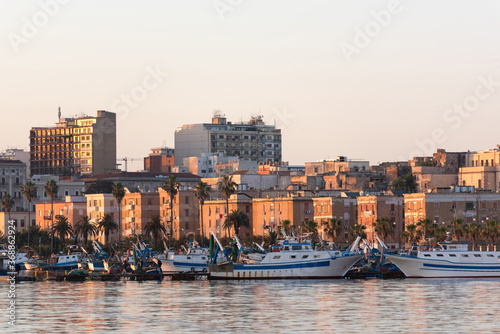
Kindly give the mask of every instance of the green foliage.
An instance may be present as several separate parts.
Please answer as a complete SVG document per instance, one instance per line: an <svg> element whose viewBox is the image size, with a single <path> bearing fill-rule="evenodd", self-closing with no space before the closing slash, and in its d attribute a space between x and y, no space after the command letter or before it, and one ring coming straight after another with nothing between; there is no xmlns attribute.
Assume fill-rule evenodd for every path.
<svg viewBox="0 0 500 334"><path fill-rule="evenodd" d="M99 221L98 226L99 230L105 235L105 240L104 244L107 245L108 241L109 234L114 230L118 230L118 225L115 220L115 219L112 218L110 214L104 214L103 218Z"/></svg>
<svg viewBox="0 0 500 334"><path fill-rule="evenodd" d="M381 237L384 242L388 235L390 235L394 233L395 227L395 222L391 220L387 217L382 217L378 219L377 218L375 225L375 232Z"/></svg>
<svg viewBox="0 0 500 334"><path fill-rule="evenodd" d="M392 182L391 187L394 191L395 190L405 191L409 193L413 193L416 192L417 186L417 184L413 175L411 171L408 172L408 173L399 177L395 180Z"/></svg>
<svg viewBox="0 0 500 334"><path fill-rule="evenodd" d="M349 230L349 241L352 242L359 236L363 239L366 239L367 237L365 230L366 230L366 226L364 225L357 224L355 225L350 227Z"/></svg>
<svg viewBox="0 0 500 334"><path fill-rule="evenodd" d="M113 194L114 184L112 181L104 180L98 180L98 181L89 185L86 189L86 194Z"/></svg>
<svg viewBox="0 0 500 334"><path fill-rule="evenodd" d="M325 222L323 222L324 232L327 236L328 237L335 241L344 228L343 227L343 222L335 218L333 218Z"/></svg>
<svg viewBox="0 0 500 334"><path fill-rule="evenodd" d="M249 217L245 212L238 210L233 210L226 218L222 227L228 229L228 232L231 228L234 228L236 236L237 235L239 235L239 230L241 227L245 227L250 228L250 222Z"/></svg>
<svg viewBox="0 0 500 334"><path fill-rule="evenodd" d="M151 236L152 240L153 240L155 249L157 249L161 248L159 242L161 235L162 235L166 233L166 229L162 223L159 215L153 215L144 227L144 231L147 236Z"/></svg>

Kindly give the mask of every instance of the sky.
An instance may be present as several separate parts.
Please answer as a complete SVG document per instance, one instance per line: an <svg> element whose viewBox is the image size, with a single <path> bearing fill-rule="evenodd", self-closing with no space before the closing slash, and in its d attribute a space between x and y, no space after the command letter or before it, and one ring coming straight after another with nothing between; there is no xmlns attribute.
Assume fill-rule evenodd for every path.
<svg viewBox="0 0 500 334"><path fill-rule="evenodd" d="M454 151L493 149L500 141L497 130L500 112L500 1L396 1L258 0L96 1L60 0L14 1L0 0L0 108L2 115L0 150L13 147L29 149L29 128L36 126L52 126L57 120L57 108L61 106L63 118L84 114L95 115L97 110L117 111L118 158L141 159L154 147L174 145L174 130L184 124L209 122L214 110L220 110L233 122L246 121L253 115L264 115L264 121L282 128L283 160L296 164L341 156L369 160L371 164L387 161L406 160L414 156L430 155L438 148ZM128 170L142 168L139 160Z"/></svg>

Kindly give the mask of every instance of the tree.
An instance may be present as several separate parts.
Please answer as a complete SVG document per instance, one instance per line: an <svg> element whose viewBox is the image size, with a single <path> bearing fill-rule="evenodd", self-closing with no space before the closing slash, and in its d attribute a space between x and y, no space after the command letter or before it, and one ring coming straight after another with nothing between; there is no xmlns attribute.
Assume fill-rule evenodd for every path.
<svg viewBox="0 0 500 334"><path fill-rule="evenodd" d="M119 214L118 227L119 241L121 241L122 232L121 225L121 207L122 201L125 195L125 190L122 184L121 183L117 183L112 185L112 194L115 199L116 199L118 206L118 216Z"/></svg>
<svg viewBox="0 0 500 334"><path fill-rule="evenodd" d="M228 202L231 195L235 193L237 188L237 184L233 181L232 176L226 175L218 182L218 188L223 194L226 200L226 220L228 219L229 211L229 204ZM228 227L227 234L229 237L230 233L229 228ZM229 223L224 225L229 226Z"/></svg>
<svg viewBox="0 0 500 334"><path fill-rule="evenodd" d="M173 202L174 198L178 193L180 187L180 183L178 182L177 181L176 177L172 175L170 175L168 179L164 181L162 188L166 191L169 196L170 221L169 236L169 248L173 235L173 223L174 219L173 208Z"/></svg>
<svg viewBox="0 0 500 334"><path fill-rule="evenodd" d="M30 235L31 217L30 219L31 205L32 199L36 197L36 192L37 194L36 188L34 183L30 181L26 181L26 183L25 184L21 186L21 194L25 197L28 202L28 248L30 244Z"/></svg>
<svg viewBox="0 0 500 334"><path fill-rule="evenodd" d="M51 232L52 230L51 237L51 254L53 251L53 242L54 234L53 230L54 224L54 219L53 208L54 198L57 196L59 188L56 181L53 179L47 181L44 188L46 194L50 197L51 201Z"/></svg>
<svg viewBox="0 0 500 334"><path fill-rule="evenodd" d="M395 229L395 223L387 217L384 216L376 220L375 227L375 232L379 235L380 235L383 241L388 237L386 236L393 234Z"/></svg>
<svg viewBox="0 0 500 334"><path fill-rule="evenodd" d="M200 180L196 186L195 185L194 192L194 197L199 201L200 213L200 218L201 236L202 236L201 240L201 244L203 247L203 242L205 235L204 236L203 215L203 207L205 200L209 199L209 194L211 190L210 186L206 183L201 181Z"/></svg>
<svg viewBox="0 0 500 334"><path fill-rule="evenodd" d="M10 222L11 218L10 213L15 204L15 203L10 194L7 193L3 198L1 202L1 205L4 210L4 211L8 213L9 220Z"/></svg>
<svg viewBox="0 0 500 334"><path fill-rule="evenodd" d="M334 241L336 240L343 229L343 222L335 218L333 218L325 222L323 222L324 230L325 234Z"/></svg>
<svg viewBox="0 0 500 334"><path fill-rule="evenodd" d="M86 189L86 194L113 194L113 189L115 185L112 181L104 180L99 180L94 183L90 184Z"/></svg>
<svg viewBox="0 0 500 334"><path fill-rule="evenodd" d="M435 234L435 230L436 226L429 218L425 218L416 223L423 236L423 238L433 238Z"/></svg>
<svg viewBox="0 0 500 334"><path fill-rule="evenodd" d="M52 228L52 233L58 234L62 244L64 247L66 236L71 237L73 234L73 230L66 216L58 215L56 217L56 221Z"/></svg>
<svg viewBox="0 0 500 334"><path fill-rule="evenodd" d="M158 247L158 240L160 236L162 233L166 233L166 229L164 225L162 224L161 219L159 215L153 215L144 227L144 230L145 234L151 236L154 241L154 244L157 249Z"/></svg>
<svg viewBox="0 0 500 334"><path fill-rule="evenodd" d="M84 245L86 245L88 241L88 238L91 237L91 238L96 236L98 231L98 227L94 224L91 221L89 217L85 215L85 216L80 217L82 218L76 223L74 231L75 235L82 235L84 239Z"/></svg>
<svg viewBox="0 0 500 334"><path fill-rule="evenodd" d="M469 239L472 243L472 250L475 250L478 238L482 233L482 226L475 222L473 222L469 224L470 225L464 227L464 233Z"/></svg>
<svg viewBox="0 0 500 334"><path fill-rule="evenodd" d="M363 239L366 239L367 237L365 230L366 230L366 226L364 225L357 224L350 227L349 236L349 240L352 241L358 236L359 236Z"/></svg>
<svg viewBox="0 0 500 334"><path fill-rule="evenodd" d="M274 231L270 231L268 236L266 237L266 241L271 245L275 244L277 241L278 234Z"/></svg>
<svg viewBox="0 0 500 334"><path fill-rule="evenodd" d="M490 219L488 219L485 224L485 227L483 232L486 240L488 244L494 245L500 233L500 225L497 221ZM492 241L489 244L488 241Z"/></svg>
<svg viewBox="0 0 500 334"><path fill-rule="evenodd" d="M391 183L391 188L394 190L406 191L407 192L412 193L416 192L417 188L417 184L413 175L411 171L408 172L408 173L399 177Z"/></svg>
<svg viewBox="0 0 500 334"><path fill-rule="evenodd" d="M104 214L103 218L99 221L98 226L99 230L104 234L105 238L104 242L105 246L108 242L108 240L109 234L113 231L119 230L118 229L118 225L115 220L115 219L112 218L111 214L107 213L109 214Z"/></svg>
<svg viewBox="0 0 500 334"><path fill-rule="evenodd" d="M405 230L402 234L402 238L408 243L411 245L422 238L422 233L418 226L414 224L410 224L406 225Z"/></svg>
<svg viewBox="0 0 500 334"><path fill-rule="evenodd" d="M463 219L459 218L453 218L450 224L452 237L452 240L460 241L460 237L463 236Z"/></svg>
<svg viewBox="0 0 500 334"><path fill-rule="evenodd" d="M223 225L223 228L227 228L229 232L232 226L233 227L236 235L239 235L239 230L241 227L245 227L250 228L250 222L249 217L245 212L238 210L233 210L228 216L225 221Z"/></svg>
<svg viewBox="0 0 500 334"><path fill-rule="evenodd" d="M282 226L284 230L287 235L291 235L292 229L291 221L289 220L283 220L282 222Z"/></svg>

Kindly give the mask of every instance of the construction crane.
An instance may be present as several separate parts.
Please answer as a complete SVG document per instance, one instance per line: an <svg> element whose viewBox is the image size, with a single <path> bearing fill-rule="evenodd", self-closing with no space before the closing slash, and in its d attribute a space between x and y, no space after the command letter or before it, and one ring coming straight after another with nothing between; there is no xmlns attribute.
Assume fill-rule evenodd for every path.
<svg viewBox="0 0 500 334"><path fill-rule="evenodd" d="M143 158L131 158L123 157L125 158L117 159L117 161L124 161L125 168L125 172L128 172L128 161L143 161ZM119 163L115 164L118 166L121 166L121 164Z"/></svg>

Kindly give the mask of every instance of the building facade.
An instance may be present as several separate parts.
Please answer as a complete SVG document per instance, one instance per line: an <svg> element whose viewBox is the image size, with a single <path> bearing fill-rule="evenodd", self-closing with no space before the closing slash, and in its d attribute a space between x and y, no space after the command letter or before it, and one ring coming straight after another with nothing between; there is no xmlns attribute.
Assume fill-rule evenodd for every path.
<svg viewBox="0 0 500 334"><path fill-rule="evenodd" d="M121 208L122 212L121 218L122 222L123 236L127 236L141 234L146 234L144 228L154 215L160 215L160 198L158 193L129 192L128 188L122 202Z"/></svg>
<svg viewBox="0 0 500 334"><path fill-rule="evenodd" d="M281 130L272 125L266 125L263 121L261 116L254 117L247 123L235 123L227 122L227 119L218 112L212 119L212 123L194 124L184 125L176 130L175 135L175 160L177 165L181 165L184 158L192 156L201 156L202 153L222 153L227 156L236 156L243 160L250 160L260 162L280 162L282 158L282 143Z"/></svg>
<svg viewBox="0 0 500 334"><path fill-rule="evenodd" d="M116 113L99 110L96 117L86 116L75 118L61 118L59 113L59 122L53 127L35 127L30 130L30 175L42 174L61 175L76 175L98 173L108 173L116 170Z"/></svg>
<svg viewBox="0 0 500 334"><path fill-rule="evenodd" d="M28 209L24 197L21 193L21 186L26 182L26 164L18 160L2 159L0 161L0 200L3 199L6 194L10 194L10 195L14 201L14 205L11 211L22 211Z"/></svg>
<svg viewBox="0 0 500 334"><path fill-rule="evenodd" d="M460 168L459 175L459 186L474 186L478 189L482 189L496 192L500 191L500 144L494 149L479 152L475 152L468 154L465 167Z"/></svg>
<svg viewBox="0 0 500 334"><path fill-rule="evenodd" d="M164 225L167 229L167 234L169 234L170 225L172 214L173 214L173 239L178 239L189 234L193 234L200 235L199 216L199 205L192 190L179 190L177 194L173 199L173 213L170 213L170 195L164 190L160 188L158 192L159 196L160 216L165 225Z"/></svg>
<svg viewBox="0 0 500 334"><path fill-rule="evenodd" d="M162 173L172 173L173 171L172 169L175 165L174 149L170 148L162 147L164 148L153 148L151 153L146 157L144 159L144 170L149 172Z"/></svg>
<svg viewBox="0 0 500 334"><path fill-rule="evenodd" d="M83 216L87 215L87 202L86 197L82 195L78 196L68 196L70 195L64 197L64 201L60 201L54 202L53 209L54 207L54 221L56 221L56 217L59 215L66 217L74 230L76 224L80 221ZM51 229L52 219L52 207L51 203L44 202L42 203L37 203L35 207L35 213L36 225L40 226L41 229L49 231Z"/></svg>
<svg viewBox="0 0 500 334"><path fill-rule="evenodd" d="M342 197L313 197L314 213L314 220L318 225L318 230L320 235L323 240L332 241L338 243L347 243L349 238L349 232L351 227L357 224L357 202L356 198ZM342 222L342 231L335 240L326 234L325 231L324 224L330 221L332 219L336 219Z"/></svg>

